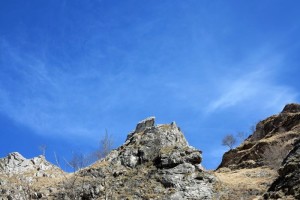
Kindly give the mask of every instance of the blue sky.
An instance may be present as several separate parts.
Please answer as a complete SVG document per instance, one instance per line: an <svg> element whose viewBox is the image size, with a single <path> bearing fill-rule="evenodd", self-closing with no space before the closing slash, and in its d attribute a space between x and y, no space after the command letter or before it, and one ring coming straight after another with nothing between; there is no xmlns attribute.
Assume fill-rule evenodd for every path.
<svg viewBox="0 0 300 200"><path fill-rule="evenodd" d="M68 159L74 151L87 152L95 150L106 129L113 135L115 147L120 146L130 131L134 129L137 122L149 116L155 116L158 124L175 121L182 129L190 144L203 151L203 165L210 169L216 168L221 160L221 156L227 149L220 144L225 134L243 131L249 134L249 127L268 116L280 112L285 104L291 102L299 102L300 44L300 2L271 0L259 1L230 1L168 0L161 1L131 0L122 1L112 0L56 0L48 1L32 0L26 1L8 0L0 0L0 128L1 132L0 147L0 157L4 157L8 152L18 151L26 157L32 157L40 154L38 146L43 144L47 145L46 157L54 163L54 152L62 159Z"/></svg>

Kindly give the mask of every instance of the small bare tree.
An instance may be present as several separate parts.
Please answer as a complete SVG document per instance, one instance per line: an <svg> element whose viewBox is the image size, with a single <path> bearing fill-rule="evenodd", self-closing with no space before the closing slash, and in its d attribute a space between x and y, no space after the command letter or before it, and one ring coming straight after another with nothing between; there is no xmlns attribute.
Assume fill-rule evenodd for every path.
<svg viewBox="0 0 300 200"><path fill-rule="evenodd" d="M65 177L65 179L63 182L63 192L62 194L72 199L80 199L84 192L84 186L86 182L87 175L86 172L84 172L83 168L89 165L90 161L89 156L87 156L81 153L75 152L72 157L69 161L65 160L66 164L73 169L74 173L69 177Z"/></svg>
<svg viewBox="0 0 300 200"><path fill-rule="evenodd" d="M85 157L82 153L79 153L75 152L72 157L70 161L67 162L67 163L74 171L74 172L79 170L86 166L87 165Z"/></svg>
<svg viewBox="0 0 300 200"><path fill-rule="evenodd" d="M246 138L246 133L242 131L239 131L239 133L238 131L236 135L239 141L239 143L242 143Z"/></svg>
<svg viewBox="0 0 300 200"><path fill-rule="evenodd" d="M110 153L111 149L112 151L113 141L112 136L108 134L107 130L105 130L105 134L103 138L100 140L100 144L99 148L96 152L96 156L98 160L99 159L103 158Z"/></svg>
<svg viewBox="0 0 300 200"><path fill-rule="evenodd" d="M231 150L233 147L236 143L237 142L234 136L232 135L234 134L229 134L227 135L223 138L222 143L223 146L228 146Z"/></svg>

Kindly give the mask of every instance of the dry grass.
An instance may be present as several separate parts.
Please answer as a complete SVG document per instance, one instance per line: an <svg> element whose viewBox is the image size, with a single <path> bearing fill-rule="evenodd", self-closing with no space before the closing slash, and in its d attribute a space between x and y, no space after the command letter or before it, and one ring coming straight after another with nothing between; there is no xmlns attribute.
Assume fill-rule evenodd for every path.
<svg viewBox="0 0 300 200"><path fill-rule="evenodd" d="M109 166L109 162L108 162L104 160L101 160L96 162L87 168L91 169L96 169Z"/></svg>
<svg viewBox="0 0 300 200"><path fill-rule="evenodd" d="M216 185L216 191L218 195L218 199L245 199L243 200L250 199L248 200L257 198L265 192L268 187L274 180L277 176L277 172L271 169L259 167L259 168L232 170L225 168L219 170L214 173L218 180L219 180L219 184Z"/></svg>

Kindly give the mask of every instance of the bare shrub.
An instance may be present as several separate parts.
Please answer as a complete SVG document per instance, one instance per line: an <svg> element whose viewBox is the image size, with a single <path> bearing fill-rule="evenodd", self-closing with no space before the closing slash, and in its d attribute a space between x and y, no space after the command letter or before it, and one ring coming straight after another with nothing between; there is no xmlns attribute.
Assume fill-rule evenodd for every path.
<svg viewBox="0 0 300 200"><path fill-rule="evenodd" d="M90 164L88 160L87 156L86 156L82 153L74 152L72 158L68 161L66 161L68 166L72 168L74 172L78 171L83 168Z"/></svg>
<svg viewBox="0 0 300 200"><path fill-rule="evenodd" d="M41 151L43 156L45 157L46 156L46 152L47 146L43 144L39 146L39 150Z"/></svg>
<svg viewBox="0 0 300 200"><path fill-rule="evenodd" d="M238 138L239 142L240 143L241 143L246 139L247 135L245 132L241 131L239 131L238 133L237 131L236 137Z"/></svg>
<svg viewBox="0 0 300 200"><path fill-rule="evenodd" d="M235 137L231 134L226 135L223 139L222 142L223 147L224 146L228 146L231 150L233 147L236 143L237 142Z"/></svg>
<svg viewBox="0 0 300 200"><path fill-rule="evenodd" d="M105 157L109 154L112 149L113 143L112 135L108 134L108 133L106 129L104 137L101 140L100 138L100 143L99 148L96 152L95 154L96 154L97 159L100 159Z"/></svg>
<svg viewBox="0 0 300 200"><path fill-rule="evenodd" d="M76 152L75 154L74 152L72 157L69 161L65 160L66 164L70 167L71 167L74 172L73 172L72 176L67 177L66 175L62 183L62 191L61 195L63 195L65 199L66 195L68 198L75 199L80 199L84 192L84 186L86 182L87 174L85 173L80 173L82 169L90 164L89 160L89 156L87 156L81 153Z"/></svg>

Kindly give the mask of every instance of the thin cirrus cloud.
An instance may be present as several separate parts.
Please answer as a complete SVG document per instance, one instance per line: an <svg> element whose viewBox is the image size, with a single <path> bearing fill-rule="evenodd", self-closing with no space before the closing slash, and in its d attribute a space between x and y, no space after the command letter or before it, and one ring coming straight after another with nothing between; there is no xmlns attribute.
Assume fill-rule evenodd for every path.
<svg viewBox="0 0 300 200"><path fill-rule="evenodd" d="M99 106L96 101L90 100L91 106L86 106L88 97L92 88L76 87L83 82L84 78L82 74L77 77L55 67L50 67L46 61L33 55L20 54L19 49L11 48L8 44L4 45L2 43L1 50L6 53L1 55L7 59L2 59L3 62L0 85L0 111L13 120L29 127L39 134L50 135L56 135L64 133L65 136L70 135L88 135L94 132L95 128L87 118L85 113Z"/></svg>
<svg viewBox="0 0 300 200"><path fill-rule="evenodd" d="M204 60L201 68L196 64L187 63L184 71L177 71L170 67L161 68L162 60L150 65L148 72L134 67L140 60L136 59L130 60L130 67L111 70L112 63L104 63L103 68L97 67L97 60L81 60L80 64L72 66L60 59L60 66L55 66L48 62L46 55L38 56L33 53L29 54L22 54L22 48L16 46L13 48L7 43L2 42L0 48L2 52L3 72L0 82L0 111L14 120L31 128L40 134L49 135L80 136L91 137L99 132L113 119L112 115L117 115L121 118L135 112L142 110L146 113L154 113L159 110L165 115L170 114L170 111L183 110L193 110L211 115L220 110L235 107L241 105L266 107L270 111L296 99L297 93L290 87L286 86L274 77L278 75L282 60L268 57L269 62L264 61L265 53L258 53L238 64L229 61L225 64L232 67L226 68L226 73L218 73L218 67L212 67L209 56ZM137 58L139 54L128 54L127 59ZM211 73L217 77L203 77ZM265 52L271 53L272 49L266 48ZM217 78L217 84L211 79ZM203 111L203 105L209 105Z"/></svg>
<svg viewBox="0 0 300 200"><path fill-rule="evenodd" d="M37 134L69 137L76 136L92 137L108 126L118 109L127 108L133 105L137 111L144 101L156 91L148 89L154 84L152 76L140 77L132 71L122 71L117 73L107 72L104 68L90 67L89 65L81 66L77 65L68 67L68 63L60 62L67 67L53 66L42 56L37 56L34 54L25 54L21 53L21 48L12 48L7 42L4 46L2 42L1 49L6 54L2 54L3 62L0 83L0 112L18 123L23 124L33 129ZM118 113L118 115L126 115L126 113Z"/></svg>
<svg viewBox="0 0 300 200"><path fill-rule="evenodd" d="M219 94L216 98L212 99L206 111L206 112L211 113L215 111L232 107L243 104L247 104L249 106L261 106L262 108L266 108L270 110L274 109L276 110L284 105L284 104L295 101L297 97L297 94L294 89L288 86L282 85L278 82L274 81L272 75L274 75L274 71L266 68L260 69L254 69L254 71L246 73L235 79L225 80L220 80L221 84L220 83Z"/></svg>

